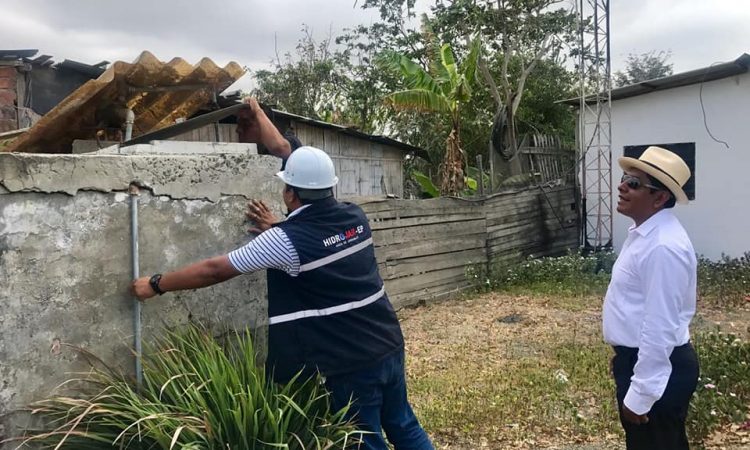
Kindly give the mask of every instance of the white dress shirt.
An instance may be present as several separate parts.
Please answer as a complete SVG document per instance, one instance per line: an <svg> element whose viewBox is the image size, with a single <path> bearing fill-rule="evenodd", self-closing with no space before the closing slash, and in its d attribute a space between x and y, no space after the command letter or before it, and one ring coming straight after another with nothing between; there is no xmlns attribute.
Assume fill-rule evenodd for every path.
<svg viewBox="0 0 750 450"><path fill-rule="evenodd" d="M603 306L603 333L605 342L611 345L638 348L638 358L624 404L636 414L645 414L663 394L672 370L669 358L674 348L687 343L690 339L688 327L696 307L697 283L697 260L692 244L686 232L669 208L656 213L639 226L631 226L626 240L612 270L612 275Z"/></svg>

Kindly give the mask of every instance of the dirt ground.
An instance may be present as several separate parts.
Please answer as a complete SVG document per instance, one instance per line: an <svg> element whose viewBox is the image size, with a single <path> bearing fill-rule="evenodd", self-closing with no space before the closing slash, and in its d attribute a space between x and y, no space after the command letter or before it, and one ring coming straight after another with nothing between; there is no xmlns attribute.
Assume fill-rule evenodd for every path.
<svg viewBox="0 0 750 450"><path fill-rule="evenodd" d="M399 314L405 335L407 350L407 374L411 383L432 374L462 371L452 365L460 364L466 367L466 378L479 369L501 373L509 369L516 360L533 358L542 354L543 350L563 342L570 342L580 346L598 346L606 361L606 349L601 348L601 298L563 300L533 296L518 296L491 293L482 295L467 296L403 310ZM453 429L440 424L425 423L438 448L456 450L519 448L539 448L583 450L624 448L618 424L614 425L606 432L588 436L567 433L562 427L559 434L542 426L539 434L524 431L513 433L513 427L524 430L523 424L505 423L503 418L488 417L497 433L493 433L491 428ZM730 311L707 310L699 305L699 312L694 320L692 330L721 328L723 332L731 332L746 338L750 337L750 302L747 307ZM738 432L736 428L731 430L722 430L711 437L709 449L750 449L750 433ZM415 390L410 385L410 395L418 416L435 400L414 382Z"/></svg>

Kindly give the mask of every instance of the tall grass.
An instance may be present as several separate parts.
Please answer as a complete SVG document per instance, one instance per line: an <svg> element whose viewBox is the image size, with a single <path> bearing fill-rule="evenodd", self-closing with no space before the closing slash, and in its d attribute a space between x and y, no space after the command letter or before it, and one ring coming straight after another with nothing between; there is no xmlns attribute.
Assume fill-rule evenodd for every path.
<svg viewBox="0 0 750 450"><path fill-rule="evenodd" d="M255 351L249 334L232 333L219 341L204 327L191 326L168 332L144 353L144 382L140 393L132 381L108 369L94 369L83 379L70 381L81 384L76 396L59 396L36 403L32 412L43 418L47 426L44 430L28 435L22 444L42 443L43 448L86 450L117 447L127 449L178 449L187 450L210 449L344 449L356 444L360 435L345 418L347 408L333 412L327 393L318 378L303 380L296 379L284 385L274 384L256 364Z"/></svg>

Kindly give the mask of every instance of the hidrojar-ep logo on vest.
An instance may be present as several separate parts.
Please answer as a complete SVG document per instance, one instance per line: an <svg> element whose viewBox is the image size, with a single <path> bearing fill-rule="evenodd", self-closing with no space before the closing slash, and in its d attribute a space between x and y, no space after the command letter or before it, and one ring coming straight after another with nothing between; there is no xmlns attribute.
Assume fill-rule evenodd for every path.
<svg viewBox="0 0 750 450"><path fill-rule="evenodd" d="M328 247L335 244L344 243L348 243L349 241L356 240L364 231L364 225L360 225L355 228L348 229L343 232L329 237L323 240L324 247Z"/></svg>

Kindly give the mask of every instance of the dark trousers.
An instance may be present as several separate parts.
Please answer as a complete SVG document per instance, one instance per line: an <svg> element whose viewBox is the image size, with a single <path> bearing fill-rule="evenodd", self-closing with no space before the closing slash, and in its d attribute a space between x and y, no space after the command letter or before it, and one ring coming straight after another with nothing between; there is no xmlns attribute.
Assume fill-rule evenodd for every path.
<svg viewBox="0 0 750 450"><path fill-rule="evenodd" d="M352 373L328 377L324 383L332 395L334 408L340 409L352 399L353 403L348 415L358 423L360 429L372 432L363 436L363 443L359 448L363 450L387 450L388 446L383 438L381 429L385 431L388 440L396 450L435 450L429 438L418 422L407 399L404 364L404 351L401 350L386 358L375 366Z"/></svg>
<svg viewBox="0 0 750 450"><path fill-rule="evenodd" d="M638 349L625 347L614 347L616 354L613 360L613 374L616 382L618 407L621 422L626 434L626 449L631 450L685 450L689 449L685 426L689 403L696 388L699 374L699 366L694 347L689 343L674 349L670 357L672 371L665 390L662 396L647 414L650 421L646 424L638 425L625 421L622 416L622 407L624 398L630 386L630 380L633 375L633 369L637 361Z"/></svg>

